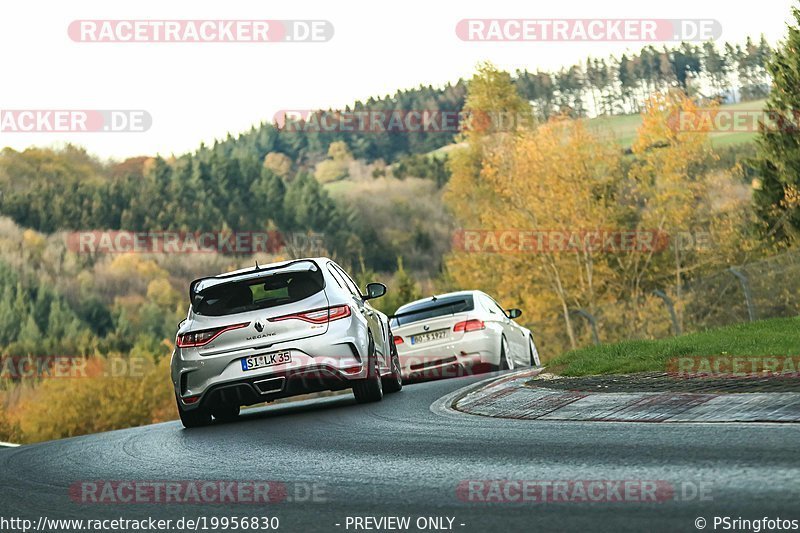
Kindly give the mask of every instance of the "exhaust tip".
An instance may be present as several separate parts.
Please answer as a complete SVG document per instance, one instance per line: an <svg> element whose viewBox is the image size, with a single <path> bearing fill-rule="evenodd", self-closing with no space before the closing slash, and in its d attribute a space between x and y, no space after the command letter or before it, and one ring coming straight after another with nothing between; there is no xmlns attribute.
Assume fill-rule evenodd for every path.
<svg viewBox="0 0 800 533"><path fill-rule="evenodd" d="M272 378L264 380L254 382L253 384L260 394L264 395L268 394L275 393L282 391L285 383L285 377L281 376L281 377Z"/></svg>

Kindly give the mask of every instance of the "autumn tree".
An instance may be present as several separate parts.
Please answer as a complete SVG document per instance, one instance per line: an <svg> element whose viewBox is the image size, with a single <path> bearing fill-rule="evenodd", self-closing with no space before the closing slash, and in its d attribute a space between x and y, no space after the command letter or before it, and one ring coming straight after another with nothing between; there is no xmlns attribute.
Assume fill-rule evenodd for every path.
<svg viewBox="0 0 800 533"><path fill-rule="evenodd" d="M537 128L523 128L510 132L495 133L469 132L465 135L467 147L453 157L452 177L448 186L446 198L459 222L467 228L495 231L518 230L547 233L555 229L559 237L581 234L594 228L613 226L616 218L616 191L620 173L621 153L612 142L587 129L582 122L557 119ZM580 240L568 249L559 245L554 248L548 243L518 254L503 256L455 251L447 260L448 272L466 288L483 288L504 301L522 301L533 320L547 320L551 314L560 315L570 346L578 346L571 311L583 308L594 309L605 295L603 264L597 259L597 251ZM489 65L483 65L471 82L467 102L470 107L520 112L525 109L509 79Z"/></svg>
<svg viewBox="0 0 800 533"><path fill-rule="evenodd" d="M292 168L292 160L285 154L278 152L270 152L265 156L263 164L264 167L270 170L276 175L284 179L288 178Z"/></svg>

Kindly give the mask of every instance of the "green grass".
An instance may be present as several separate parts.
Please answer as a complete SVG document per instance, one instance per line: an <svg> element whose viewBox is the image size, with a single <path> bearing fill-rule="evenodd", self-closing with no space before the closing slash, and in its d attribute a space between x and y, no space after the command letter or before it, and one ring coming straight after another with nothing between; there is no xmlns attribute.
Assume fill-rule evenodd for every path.
<svg viewBox="0 0 800 533"><path fill-rule="evenodd" d="M630 148L636 136L637 130L641 126L642 120L640 113L630 115L618 115L593 118L588 120L588 127L596 130L604 134L610 134L623 149ZM722 147L753 142L757 136L757 132L713 132L708 135L713 147ZM766 100L763 99L719 106L723 109L732 111L761 109L765 107ZM433 157L440 157L465 145L463 143L446 145L429 153Z"/></svg>
<svg viewBox="0 0 800 533"><path fill-rule="evenodd" d="M466 143L463 142L459 143L455 143L444 146L432 151L427 154L433 158L440 159L448 155L453 151L462 148L466 147Z"/></svg>
<svg viewBox="0 0 800 533"><path fill-rule="evenodd" d="M621 374L652 371L659 372L667 371L667 361L675 357L727 355L732 356L789 356L800 355L800 317L771 319L718 328L667 339L627 341L621 343L587 347L568 352L548 362L548 370L566 376L578 376L604 374Z"/></svg>
<svg viewBox="0 0 800 533"><path fill-rule="evenodd" d="M355 183L351 180L345 179L328 183L323 186L324 188L332 197L337 198L347 194L349 192L355 187Z"/></svg>
<svg viewBox="0 0 800 533"><path fill-rule="evenodd" d="M623 115L593 118L588 120L588 127L601 133L612 135L622 147L627 148L631 146L636 135L637 129L641 126L642 120L641 115L636 114L634 115Z"/></svg>
<svg viewBox="0 0 800 533"><path fill-rule="evenodd" d="M640 114L592 118L588 122L588 127L599 130L603 133L610 133L623 148L630 148L642 121ZM713 132L709 135L712 146L718 147L751 142L755 140L757 132ZM763 109L767 100L763 99L724 105L719 108L732 111Z"/></svg>

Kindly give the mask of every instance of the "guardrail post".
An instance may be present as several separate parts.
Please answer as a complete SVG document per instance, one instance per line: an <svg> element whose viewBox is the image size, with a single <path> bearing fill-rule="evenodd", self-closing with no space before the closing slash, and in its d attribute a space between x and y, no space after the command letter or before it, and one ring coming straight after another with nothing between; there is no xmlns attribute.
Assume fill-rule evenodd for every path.
<svg viewBox="0 0 800 533"><path fill-rule="evenodd" d="M749 281L746 275L738 269L734 267L729 267L729 271L740 281L744 294L750 322L754 322L756 319L756 315L752 300L752 296L750 290Z"/></svg>
<svg viewBox="0 0 800 533"><path fill-rule="evenodd" d="M653 291L653 294L663 300L669 312L673 326L675 335L677 336L681 335L681 330L674 307L674 302L661 290L657 289Z"/></svg>
<svg viewBox="0 0 800 533"><path fill-rule="evenodd" d="M599 338L595 317L593 315L582 309L575 310L571 310L569 314L576 314L581 316L587 319L591 326L594 343L597 345L601 345Z"/></svg>

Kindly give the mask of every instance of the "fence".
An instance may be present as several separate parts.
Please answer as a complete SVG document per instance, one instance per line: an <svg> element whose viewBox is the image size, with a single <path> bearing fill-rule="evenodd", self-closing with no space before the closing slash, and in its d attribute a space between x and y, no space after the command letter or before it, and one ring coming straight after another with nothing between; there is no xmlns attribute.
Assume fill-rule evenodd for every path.
<svg viewBox="0 0 800 533"><path fill-rule="evenodd" d="M652 296L664 306L661 312L647 314L649 319L658 323L647 325L636 338L658 338L700 331L710 328L764 319L800 315L800 251L792 251L743 265L730 267L683 285L679 302L660 290L653 291ZM579 343L584 344L621 341L620 332L608 317L621 312L616 308L612 314L601 308L592 313L585 309L571 309L570 314ZM535 331L564 331L563 317L553 317L548 320L527 324Z"/></svg>

